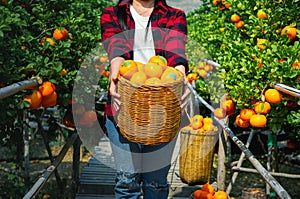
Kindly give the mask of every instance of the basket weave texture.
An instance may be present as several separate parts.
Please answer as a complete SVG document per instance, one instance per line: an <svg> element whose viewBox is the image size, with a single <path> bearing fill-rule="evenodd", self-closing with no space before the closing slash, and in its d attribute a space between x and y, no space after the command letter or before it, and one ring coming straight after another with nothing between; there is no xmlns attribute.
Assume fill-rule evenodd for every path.
<svg viewBox="0 0 300 199"><path fill-rule="evenodd" d="M215 145L218 138L218 131L216 130L212 132L200 132L195 130L191 130L186 132L181 132L180 139L180 154L179 169L181 181L190 185L199 184L204 184L210 181Z"/></svg>
<svg viewBox="0 0 300 199"><path fill-rule="evenodd" d="M181 114L180 101L182 95L183 77L176 80L176 81L168 83L164 83L157 85L141 85L135 84L120 76L118 86L118 93L120 93L122 105L118 117L118 125L120 129L120 133L127 139L130 141L146 145L154 145L171 141L177 134L179 130Z"/></svg>

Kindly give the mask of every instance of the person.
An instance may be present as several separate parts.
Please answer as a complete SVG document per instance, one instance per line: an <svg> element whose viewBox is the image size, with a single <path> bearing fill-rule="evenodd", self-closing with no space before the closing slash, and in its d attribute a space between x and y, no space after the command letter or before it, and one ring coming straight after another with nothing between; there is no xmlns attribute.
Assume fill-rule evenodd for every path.
<svg viewBox="0 0 300 199"><path fill-rule="evenodd" d="M120 100L120 96L117 92L118 74L121 63L125 60L132 60L147 63L148 59L155 55L160 55L166 58L168 62L168 66L174 67L184 74L188 73L188 61L185 52L185 46L187 42L187 25L185 11L168 6L165 0L121 0L114 6L106 8L102 11L100 19L102 41L104 48L107 52L110 62L110 81L108 91L108 99L105 110L106 118L105 124L112 149L116 166L116 175L115 194L116 198L138 198L143 195L143 199L163 199L168 197L169 193L169 185L167 179L168 173L170 168L171 158L175 142L166 143L154 145L142 145L137 143L131 142L123 137L120 133L115 116L122 105ZM184 109L189 93L186 87L181 100L181 108ZM158 154L154 152L162 150L164 154Z"/></svg>

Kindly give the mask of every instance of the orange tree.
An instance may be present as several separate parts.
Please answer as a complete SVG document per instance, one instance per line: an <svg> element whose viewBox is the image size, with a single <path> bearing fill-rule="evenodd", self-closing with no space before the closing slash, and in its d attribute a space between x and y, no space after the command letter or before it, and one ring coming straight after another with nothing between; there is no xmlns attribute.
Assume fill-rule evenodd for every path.
<svg viewBox="0 0 300 199"><path fill-rule="evenodd" d="M299 31L300 23L299 19L300 13L299 6L299 2L295 0L290 1L286 0L281 1L261 0L247 0L243 1L233 0L214 0L212 1L203 1L202 5L188 15L189 38L196 41L201 45L214 61L221 65L220 69L227 72L219 74L222 78L228 97L232 99L236 104L237 111L234 117L243 109L248 108L253 109L255 102L261 101L265 101L265 91L269 88L273 87L273 82L284 84L292 87L298 89L300 88L300 72L299 68L300 58ZM263 129L269 129L273 132L277 132L283 130L290 136L299 139L300 123L299 98L289 96L281 92L283 97L280 103L271 103L271 111L266 115L267 121L267 125ZM196 89L201 94L206 94L207 90L203 89L208 82L205 82L205 78L199 78L196 82ZM197 72L197 62L192 62L191 65L192 72ZM234 118L232 124L235 128Z"/></svg>
<svg viewBox="0 0 300 199"><path fill-rule="evenodd" d="M103 8L109 6L113 2L106 0L93 0L89 1L71 0L52 1L44 0L39 1L33 0L9 0L0 2L0 16L1 20L0 31L0 86L3 87L38 75L45 81L49 81L55 85L57 96L57 105L63 109L67 107L72 95L73 82L77 74L78 69L88 53L100 44L101 39L100 30L100 15ZM29 103L23 100L25 95L33 92L28 90L16 94L0 101L0 123L1 141L14 141L15 138L19 140L22 138L18 129L21 125L20 120L16 120L18 115L22 115L22 110L29 108Z"/></svg>

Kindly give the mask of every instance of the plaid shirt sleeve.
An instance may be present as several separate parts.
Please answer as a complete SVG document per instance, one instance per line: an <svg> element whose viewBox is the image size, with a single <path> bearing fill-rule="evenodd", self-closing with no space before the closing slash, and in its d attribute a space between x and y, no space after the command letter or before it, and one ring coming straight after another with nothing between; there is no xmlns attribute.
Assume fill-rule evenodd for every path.
<svg viewBox="0 0 300 199"><path fill-rule="evenodd" d="M114 58L119 56L124 58L125 59L130 59L130 51L132 51L131 47L126 38L126 32L122 31L117 18L117 10L115 7L111 7L103 10L100 19L101 31L102 43L104 47L104 48L107 52L110 60Z"/></svg>
<svg viewBox="0 0 300 199"><path fill-rule="evenodd" d="M184 65L187 73L189 71L187 58L185 53L186 49L185 44L186 46L187 40L187 25L185 13L182 11L178 11L176 12L172 12L170 17L174 20L169 20L167 23L166 28L169 29L165 37L165 44L166 56L168 60L168 66Z"/></svg>

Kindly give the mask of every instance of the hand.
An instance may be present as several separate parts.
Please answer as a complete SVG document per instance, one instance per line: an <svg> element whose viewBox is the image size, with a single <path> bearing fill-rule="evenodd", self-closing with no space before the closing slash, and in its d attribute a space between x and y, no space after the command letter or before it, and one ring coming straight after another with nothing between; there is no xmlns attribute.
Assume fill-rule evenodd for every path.
<svg viewBox="0 0 300 199"><path fill-rule="evenodd" d="M111 81L109 87L108 91L112 98L113 103L112 103L116 111L118 111L119 110L121 105L120 96L117 92L117 81L119 80L115 79Z"/></svg>

